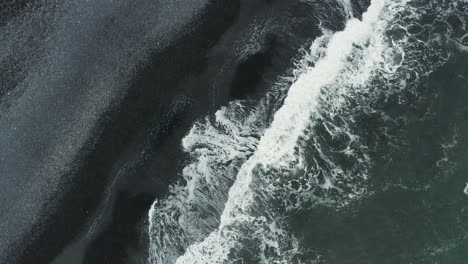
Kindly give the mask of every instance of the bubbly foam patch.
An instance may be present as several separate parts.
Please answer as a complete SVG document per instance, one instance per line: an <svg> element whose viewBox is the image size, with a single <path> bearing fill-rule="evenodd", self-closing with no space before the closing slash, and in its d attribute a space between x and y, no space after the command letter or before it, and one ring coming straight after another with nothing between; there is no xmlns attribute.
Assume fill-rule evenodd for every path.
<svg viewBox="0 0 468 264"><path fill-rule="evenodd" d="M185 254L178 259L177 263L226 263L233 259L240 259L265 263L294 263L300 259L301 251L298 241L284 229L281 199L276 199L285 193L282 187L289 182L292 189L301 187L292 185L292 180L307 181L311 184L316 185L318 176L306 168L307 158L303 154L301 142L308 139L316 117L314 115L321 106L320 96L323 89L329 88L330 94L333 90L346 93L338 87L363 85L370 76L374 65L380 61L382 48L381 42L383 25L379 19L385 6L385 1L374 1L361 20L351 19L344 30L331 36L328 42L324 57L302 74L290 88L283 105L275 114L273 121L260 140L256 151L241 167L234 184L229 191L229 198L221 217L219 228L213 232L202 242L190 246ZM322 176L324 180L320 187L326 190L340 190L340 176L345 175L338 166L324 169L330 174ZM338 97L328 106L332 109L346 103ZM346 197L358 194L362 191L357 189L356 193L347 193ZM358 58L366 58L357 64L349 61L358 62ZM322 155L323 160L327 161L326 155ZM328 160L331 166L334 161Z"/></svg>
<svg viewBox="0 0 468 264"><path fill-rule="evenodd" d="M324 35L316 40L304 54L304 58L296 64L293 80L283 104L277 111L269 127L265 111L274 100L263 100L259 108L246 107L238 101L217 112L216 117L196 124L183 143L184 148L193 155L194 162L185 168L183 173L188 185L174 187L172 196L160 204L155 204L150 211L151 263L293 263L320 261L320 252L311 252L301 246L301 241L288 231L288 216L295 211L309 209L318 204L339 208L369 193L367 182L371 161L372 143L366 142L359 119L361 115L376 115L386 123L397 122L378 107L395 98L404 103L406 93L418 94L417 86L435 69L444 63L451 54L443 48L459 34L442 23L455 8L460 8L457 2L406 1L374 0L362 20L350 19L343 31L335 33L323 29ZM385 127L378 127L379 133L392 137ZM441 11L433 17L427 17L435 10ZM345 8L347 1L340 1ZM238 131L248 131L244 135Z"/></svg>
<svg viewBox="0 0 468 264"><path fill-rule="evenodd" d="M315 45L317 50L314 57L308 55L307 60L298 61L291 77L283 77L260 102L254 106L250 102L240 101L233 102L219 110L214 116L210 116L195 124L182 143L184 151L190 154L191 162L184 168L182 173L183 181L170 188L171 195L165 200L154 202L149 213L150 254L149 263L174 263L178 256L182 255L190 244L201 241L219 226L219 219L227 199L229 189L234 181L240 166L255 151L258 140L270 121L271 114L285 96L286 89L304 70L306 66L312 64L322 56L318 51L324 48L319 45Z"/></svg>
<svg viewBox="0 0 468 264"><path fill-rule="evenodd" d="M340 0L343 7L343 11L348 18L352 18L353 16L353 12L351 0Z"/></svg>
<svg viewBox="0 0 468 264"><path fill-rule="evenodd" d="M268 123L269 115L272 106L284 92L279 88L283 87L278 84L257 106L253 106L245 102L236 101L216 112L214 116L210 116L196 123L182 141L182 146L185 152L189 153L191 161L182 171L183 182L172 186L170 190L171 195L165 200L154 202L149 213L150 223L149 230L151 242L150 247L150 263L168 263L175 262L176 258L181 255L190 244L202 240L219 225L219 219L227 199L228 190L234 181L239 167L255 150L259 138Z"/></svg>

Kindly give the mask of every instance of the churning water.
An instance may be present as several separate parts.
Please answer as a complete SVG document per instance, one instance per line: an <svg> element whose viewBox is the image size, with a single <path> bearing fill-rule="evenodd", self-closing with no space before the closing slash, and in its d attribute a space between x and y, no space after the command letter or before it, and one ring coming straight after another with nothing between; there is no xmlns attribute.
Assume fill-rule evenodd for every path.
<svg viewBox="0 0 468 264"><path fill-rule="evenodd" d="M468 130L466 112L461 107L468 88L467 50L468 32L468 2L460 0L372 0L362 16L355 15L353 2L344 0L328 3L305 1L321 12L318 17L331 8L347 20L342 30L334 31L321 23L322 34L303 50L291 74L277 81L259 102L235 101L197 122L182 141L182 146L191 158L181 172L182 179L173 185L167 198L155 201L149 213L150 263L429 263L440 263L464 263L468 241L468 207L466 165L462 165L468 156L462 147Z"/></svg>

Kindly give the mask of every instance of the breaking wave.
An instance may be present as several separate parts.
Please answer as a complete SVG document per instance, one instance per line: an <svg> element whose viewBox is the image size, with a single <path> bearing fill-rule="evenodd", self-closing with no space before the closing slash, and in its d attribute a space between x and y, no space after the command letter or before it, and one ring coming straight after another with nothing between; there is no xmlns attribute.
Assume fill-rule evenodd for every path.
<svg viewBox="0 0 468 264"><path fill-rule="evenodd" d="M292 77L274 87L259 103L236 101L194 125L182 142L183 150L190 154L191 162L182 171L183 181L172 186L168 198L154 203L149 213L150 263L298 263L320 261L320 252L313 252L303 247L300 240L288 231L288 217L294 212L310 209L319 204L339 209L353 201L371 193L367 183L372 165L372 151L379 142L369 142L361 116L375 115L390 127L396 120L380 107L390 100L404 101L407 94L418 94L417 87L429 74L447 61L451 54L446 45L463 46L466 25L459 29L447 22L448 17L456 16L462 21L466 21L466 2L446 1L373 0L361 19L353 18L351 2L338 1L349 18L343 31L335 32L323 28L323 35L316 39L297 64ZM390 131L384 126L371 131L391 139ZM286 90L284 83L292 83Z"/></svg>

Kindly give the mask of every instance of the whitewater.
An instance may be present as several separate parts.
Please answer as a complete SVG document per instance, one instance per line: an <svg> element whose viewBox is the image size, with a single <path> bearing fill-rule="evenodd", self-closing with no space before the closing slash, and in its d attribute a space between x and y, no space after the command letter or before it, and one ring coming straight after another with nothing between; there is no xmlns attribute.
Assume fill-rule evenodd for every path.
<svg viewBox="0 0 468 264"><path fill-rule="evenodd" d="M335 33L323 27L323 35L315 40L296 66L290 87L284 90L284 83L279 83L256 105L240 101L232 102L214 115L196 123L182 142L183 149L190 154L193 162L186 166L182 173L183 181L171 187L171 195L166 200L155 201L149 213L150 263L309 263L320 260L320 255L303 248L300 239L288 231L288 214L293 211L304 210L318 204L340 208L370 193L366 185L372 164L369 147L361 138L356 117L360 112L378 112L374 106L384 98L399 96L402 90L409 90L447 60L448 56L438 48L450 40L450 32L435 42L425 41L422 35L412 33L409 29L431 5L412 1L373 0L361 19L353 18L352 6L349 1L338 1L348 19L343 30ZM443 18L457 3L442 2L438 15ZM270 109L276 110L272 119L267 115ZM342 141L337 147L333 144L337 138ZM327 137L317 136L323 132ZM274 106L279 100L283 104Z"/></svg>
<svg viewBox="0 0 468 264"><path fill-rule="evenodd" d="M272 123L260 140L256 151L241 168L234 184L229 191L229 197L221 217L219 228L208 236L203 242L190 246L186 253L178 259L176 263L202 263L221 263L228 262L230 252L241 246L239 240L244 235L241 230L253 226L258 226L254 232L264 241L276 250L272 257L267 256L262 252L261 258L263 263L271 261L290 262L299 249L291 245L278 245L283 240L295 240L294 238L284 237L286 232L280 229L277 218L273 212L260 205L265 202L265 198L257 198L264 195L255 193L258 187L268 189L268 185L260 184L265 180L254 178L263 176L257 171L278 171L279 177L286 172L291 175L291 170L297 170L304 167L302 159L297 150L298 141L311 122L311 117L318 106L321 88L334 82L346 66L346 60L351 54L353 50L353 45L364 45L369 42L371 37L378 37L376 30L379 17L386 1L374 1L367 12L363 16L362 22L356 19L350 20L343 31L330 37L325 57L317 62L315 66L300 76L290 89L282 107L276 112ZM335 179L327 178L323 188L333 188ZM367 66L368 71L372 68Z"/></svg>

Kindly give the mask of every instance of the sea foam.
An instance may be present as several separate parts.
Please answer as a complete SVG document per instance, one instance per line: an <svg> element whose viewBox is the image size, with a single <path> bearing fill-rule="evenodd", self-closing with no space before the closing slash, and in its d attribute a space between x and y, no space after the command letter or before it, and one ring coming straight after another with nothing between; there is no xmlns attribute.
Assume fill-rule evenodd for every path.
<svg viewBox="0 0 468 264"><path fill-rule="evenodd" d="M415 87L448 59L449 55L440 49L451 37L450 32L434 39L436 23L447 17L448 11L457 6L455 2L444 2L437 17L428 22L420 33L411 31L423 15L434 8L433 2L373 0L362 20L351 18L342 31L334 33L323 27L323 37L316 39L297 64L293 80L282 105L276 112L270 125L268 116L269 106L285 92L281 89L269 94L257 107L246 106L236 101L217 112L215 117L196 124L183 142L184 149L196 160L184 169L183 175L188 184L173 187L173 195L159 204L155 203L150 212L150 263L309 263L319 258L321 254L308 254L299 241L288 229L288 214L292 211L304 210L318 204L339 208L369 193L367 182L372 163L369 147L361 137L356 117L361 113L381 114L385 122L394 122L375 107L390 98L404 98L403 90L416 93ZM339 1L346 13L351 14L347 9L349 1Z"/></svg>

